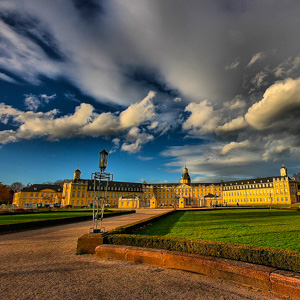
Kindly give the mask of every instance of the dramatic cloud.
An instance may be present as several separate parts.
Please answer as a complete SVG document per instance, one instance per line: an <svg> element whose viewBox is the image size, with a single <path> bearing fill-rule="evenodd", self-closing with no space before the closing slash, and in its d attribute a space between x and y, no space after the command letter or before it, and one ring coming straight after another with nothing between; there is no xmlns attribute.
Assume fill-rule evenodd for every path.
<svg viewBox="0 0 300 300"><path fill-rule="evenodd" d="M55 98L55 95L49 96L44 94L37 96L31 95L26 95L25 102L27 108L32 110L24 112L0 102L0 122L7 125L11 119L14 125L18 125L18 130L8 130L0 131L0 144L6 144L12 142L16 142L23 139L31 139L41 137L45 137L49 140L55 140L65 138L90 136L94 137L105 136L114 136L123 137L124 141L121 150L133 153L140 151L143 145L154 139L150 131L165 133L167 127L165 123L161 123L156 121L142 129L137 127L151 120L155 115L155 107L151 101L155 94L151 92L140 102L130 106L118 115L108 112L99 114L95 113L93 105L83 103L76 107L74 114L58 117L58 110L54 110L44 113L36 111L41 104L41 101L49 102L49 100ZM113 152L117 150L121 142L121 138L114 138L112 141L114 145Z"/></svg>
<svg viewBox="0 0 300 300"><path fill-rule="evenodd" d="M185 111L192 113L191 114L188 118L183 124L183 129L186 130L191 131L191 133L196 134L202 134L206 133L213 132L217 126L218 118L214 113L213 107L211 106L207 100L205 100L199 103L190 103L185 109Z"/></svg>
<svg viewBox="0 0 300 300"><path fill-rule="evenodd" d="M294 79L288 78L283 81L277 82L268 88L265 92L262 100L250 107L245 117L248 123L256 129L260 130L268 128L273 127L279 122L286 121L291 117L291 113L295 111L300 109L300 78Z"/></svg>
<svg viewBox="0 0 300 300"><path fill-rule="evenodd" d="M126 110L121 113L120 118L121 125L122 127L127 128L135 126L139 126L140 124L150 120L155 116L155 111L153 103L151 101L155 96L155 92L149 92L149 93L141 102L130 105Z"/></svg>
<svg viewBox="0 0 300 300"><path fill-rule="evenodd" d="M284 160L300 162L296 154L300 145L299 125L300 101L300 74L299 1L232 1L166 0L162 1L144 0L117 0L104 1L42 0L2 0L0 4L0 80L1 88L0 120L1 124L0 143L5 144L39 138L54 140L81 137L93 137L111 141L111 152L124 151L137 154L147 144L149 151L161 151L165 160L167 151L173 159L165 167L181 169L185 154L190 161L192 174L198 178L209 176L245 176L245 166L253 175L261 163ZM13 88L19 89L19 99ZM145 157L157 156L146 153ZM166 134L166 139L159 138Z"/></svg>
<svg viewBox="0 0 300 300"><path fill-rule="evenodd" d="M231 152L236 149L240 149L247 148L249 146L249 142L247 139L246 141L240 142L232 142L224 146L222 150L221 149L221 154L224 155L229 154L227 153Z"/></svg>
<svg viewBox="0 0 300 300"><path fill-rule="evenodd" d="M247 123L244 118L244 117L241 116L234 119L229 122L224 124L225 125L219 126L216 130L216 132L219 134L234 131L240 130L244 129L247 125Z"/></svg>

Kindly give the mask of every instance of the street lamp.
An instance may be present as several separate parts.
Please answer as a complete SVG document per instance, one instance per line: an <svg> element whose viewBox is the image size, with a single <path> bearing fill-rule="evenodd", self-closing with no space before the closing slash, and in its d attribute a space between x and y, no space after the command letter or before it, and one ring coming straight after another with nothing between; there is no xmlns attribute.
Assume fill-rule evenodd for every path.
<svg viewBox="0 0 300 300"><path fill-rule="evenodd" d="M104 148L99 154L99 167L101 172L104 172L106 170L108 159L108 153Z"/></svg>
<svg viewBox="0 0 300 300"><path fill-rule="evenodd" d="M105 228L103 226L102 228L102 223L105 205L106 203L107 192L109 181L113 181L113 174L107 173L105 171L107 166L108 158L108 153L104 148L99 154L99 166L100 172L96 172L92 173L92 178L94 181L94 189L93 212L93 226L94 227L90 228L90 233L98 233L105 232ZM104 182L102 181L106 181L106 186L104 195L102 203L101 212L100 211L100 192L101 182ZM98 226L98 223L100 219L100 226ZM97 193L96 195L96 191L97 189Z"/></svg>

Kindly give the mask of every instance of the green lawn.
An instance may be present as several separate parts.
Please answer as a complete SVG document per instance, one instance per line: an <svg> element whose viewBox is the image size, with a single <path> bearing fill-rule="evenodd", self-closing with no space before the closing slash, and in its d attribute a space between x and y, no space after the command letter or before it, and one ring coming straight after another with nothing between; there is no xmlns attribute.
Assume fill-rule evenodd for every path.
<svg viewBox="0 0 300 300"><path fill-rule="evenodd" d="M53 213L49 212L32 214L27 214L7 215L0 215L0 225L7 224L19 223L37 221L54 219L58 219L74 217L83 216L91 216L91 220L92 218L92 213L91 211L83 212L78 212L72 211L70 212L57 212Z"/></svg>
<svg viewBox="0 0 300 300"><path fill-rule="evenodd" d="M202 211L195 211L177 212L157 222L152 225L136 231L135 233L145 235L174 237L191 238L218 241L239 244L246 244L279 248L297 251L300 251L300 211L273 210L263 209L253 209Z"/></svg>

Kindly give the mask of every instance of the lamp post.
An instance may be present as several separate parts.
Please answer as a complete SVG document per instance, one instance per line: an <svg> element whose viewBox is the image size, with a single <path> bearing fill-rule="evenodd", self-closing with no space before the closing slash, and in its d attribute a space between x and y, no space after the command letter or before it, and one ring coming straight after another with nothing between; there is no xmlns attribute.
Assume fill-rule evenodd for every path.
<svg viewBox="0 0 300 300"><path fill-rule="evenodd" d="M94 181L94 189L93 212L93 226L94 227L90 228L90 233L98 233L105 232L105 228L103 226L102 228L102 223L105 205L106 204L107 190L109 181L113 181L113 174L112 174L105 172L107 166L108 158L108 153L104 148L99 154L99 166L100 172L96 172L92 173L92 178ZM106 185L103 199L101 209L100 206L100 192L101 182L105 181ZM96 195L96 191L97 189L97 193ZM100 224L98 224L99 222L100 220Z"/></svg>

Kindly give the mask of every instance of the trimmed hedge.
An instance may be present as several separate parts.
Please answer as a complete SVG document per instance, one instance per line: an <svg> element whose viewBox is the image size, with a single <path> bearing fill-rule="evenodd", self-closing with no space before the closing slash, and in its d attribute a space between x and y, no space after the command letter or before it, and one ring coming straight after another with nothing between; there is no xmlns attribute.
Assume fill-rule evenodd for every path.
<svg viewBox="0 0 300 300"><path fill-rule="evenodd" d="M139 247L160 249L198 254L206 256L210 256L257 264L268 266L284 270L287 270L295 272L300 272L300 253L293 251L259 246L231 244L223 242L208 241L196 239L178 238L151 236L120 234L109 234L106 241L110 244L134 246Z"/></svg>

